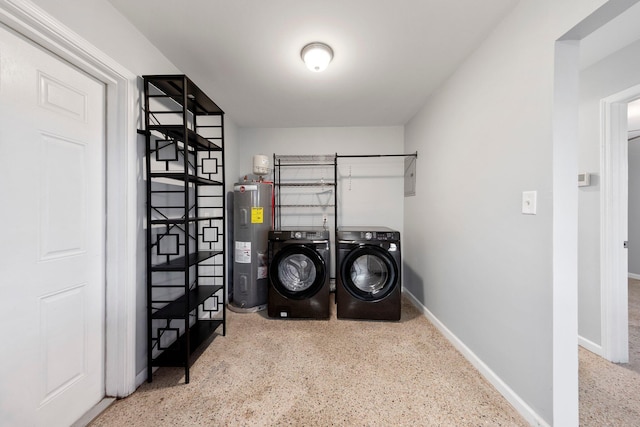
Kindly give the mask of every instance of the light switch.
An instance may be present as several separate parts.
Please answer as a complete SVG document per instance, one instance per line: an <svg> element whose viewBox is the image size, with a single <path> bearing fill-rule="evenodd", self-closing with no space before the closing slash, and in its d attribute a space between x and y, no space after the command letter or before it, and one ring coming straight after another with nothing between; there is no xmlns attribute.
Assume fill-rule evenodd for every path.
<svg viewBox="0 0 640 427"><path fill-rule="evenodd" d="M524 214L535 215L537 207L537 191L524 191L522 194L522 213Z"/></svg>

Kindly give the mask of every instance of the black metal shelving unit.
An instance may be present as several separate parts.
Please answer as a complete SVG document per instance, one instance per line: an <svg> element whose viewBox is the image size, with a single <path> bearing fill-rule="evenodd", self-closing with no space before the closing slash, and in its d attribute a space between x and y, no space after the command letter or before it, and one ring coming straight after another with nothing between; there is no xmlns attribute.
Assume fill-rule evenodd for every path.
<svg viewBox="0 0 640 427"><path fill-rule="evenodd" d="M185 383L189 382L189 371L196 350L216 333L226 335L225 205L224 162L224 112L185 75L144 75L145 119L146 166L147 200L147 304L148 364L147 381L152 382L153 367L185 367Z"/></svg>

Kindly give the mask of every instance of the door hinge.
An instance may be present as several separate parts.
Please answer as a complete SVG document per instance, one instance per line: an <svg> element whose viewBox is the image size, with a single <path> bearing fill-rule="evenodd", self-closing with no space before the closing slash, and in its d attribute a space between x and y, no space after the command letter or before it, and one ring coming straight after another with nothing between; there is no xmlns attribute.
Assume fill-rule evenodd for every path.
<svg viewBox="0 0 640 427"><path fill-rule="evenodd" d="M628 243L629 243L628 241L624 241L623 244L623 246L625 249L628 248Z"/></svg>

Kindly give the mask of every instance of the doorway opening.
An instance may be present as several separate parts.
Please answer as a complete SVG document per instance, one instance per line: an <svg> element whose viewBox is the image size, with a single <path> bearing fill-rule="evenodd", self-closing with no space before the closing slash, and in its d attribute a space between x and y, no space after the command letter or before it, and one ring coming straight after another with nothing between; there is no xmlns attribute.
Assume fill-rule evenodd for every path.
<svg viewBox="0 0 640 427"><path fill-rule="evenodd" d="M601 323L601 356L610 361L617 363L629 363L629 335L628 290L629 262L627 245L629 241L629 131L635 124L629 127L628 106L640 97L640 84L601 100L602 123L601 168L602 181L601 192Z"/></svg>
<svg viewBox="0 0 640 427"><path fill-rule="evenodd" d="M640 218L640 100L634 100L628 104L628 186L628 271L628 363L627 368L640 373L640 221L634 221L634 218Z"/></svg>

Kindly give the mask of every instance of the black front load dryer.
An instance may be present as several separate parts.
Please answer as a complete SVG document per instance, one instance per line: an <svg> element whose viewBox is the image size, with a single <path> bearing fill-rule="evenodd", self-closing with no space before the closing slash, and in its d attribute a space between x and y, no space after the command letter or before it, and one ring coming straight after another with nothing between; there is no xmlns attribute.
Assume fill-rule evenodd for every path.
<svg viewBox="0 0 640 427"><path fill-rule="evenodd" d="M275 230L269 232L268 252L269 256L269 280L267 309L269 317L280 318L330 318L330 274L329 270L330 254L329 231L321 228L304 229Z"/></svg>
<svg viewBox="0 0 640 427"><path fill-rule="evenodd" d="M358 319L399 321L401 316L401 273L400 232L384 227L346 227L338 229L336 237L337 253L336 291L337 317L345 319Z"/></svg>

